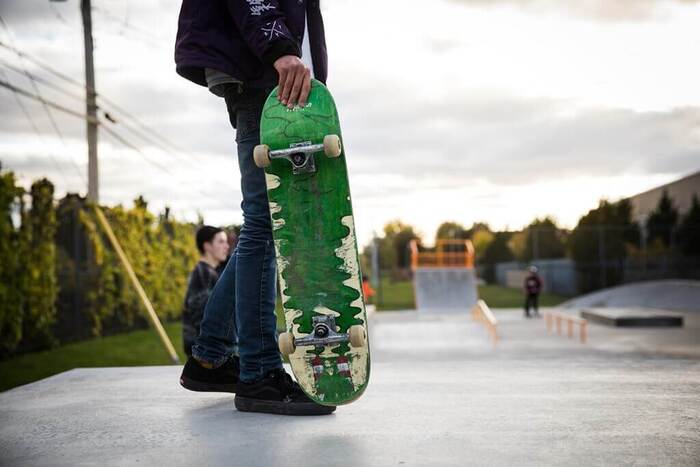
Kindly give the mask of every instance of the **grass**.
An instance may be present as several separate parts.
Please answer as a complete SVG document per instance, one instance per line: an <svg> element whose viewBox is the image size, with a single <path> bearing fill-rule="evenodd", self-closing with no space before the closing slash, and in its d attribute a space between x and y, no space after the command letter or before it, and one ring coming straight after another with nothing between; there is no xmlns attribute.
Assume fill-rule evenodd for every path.
<svg viewBox="0 0 700 467"><path fill-rule="evenodd" d="M86 367L138 366L151 365L165 365L171 363L155 332L149 329L65 345L52 350L26 354L0 362L0 391L35 381L73 368ZM378 310L402 310L415 308L412 283L408 281L393 282L386 277L382 283L382 304L377 306ZM523 303L523 296L520 290L491 285L479 286L479 295L493 308L520 308ZM185 361L181 338L182 327L180 323L167 323L165 328L178 353L181 361ZM540 302L541 306L552 306L564 301L567 297L551 294L542 294ZM280 330L285 327L280 304L277 305L277 325Z"/></svg>
<svg viewBox="0 0 700 467"><path fill-rule="evenodd" d="M402 310L415 308L415 303L412 281L392 281L388 278L382 278L381 285L381 289L376 291L377 295L373 298L377 306L377 310ZM381 291L381 304L378 296Z"/></svg>
<svg viewBox="0 0 700 467"><path fill-rule="evenodd" d="M75 368L84 367L97 367L163 365L172 363L164 349L155 331L148 329L69 344L50 350L26 354L0 362L0 392L5 390ZM181 338L182 327L180 323L169 323L164 326L179 355L181 362L185 360Z"/></svg>
<svg viewBox="0 0 700 467"><path fill-rule="evenodd" d="M377 310L402 310L415 308L415 303L412 283L409 281L401 281L393 282L387 278L382 278L382 303L377 303ZM479 297L483 299L491 308L519 308L523 306L524 302L523 292L519 289L515 289L494 285L483 285L478 287ZM554 306L568 299L570 297L548 293L543 293L540 297L540 306Z"/></svg>
<svg viewBox="0 0 700 467"><path fill-rule="evenodd" d="M479 297L485 301L491 308L523 308L525 298L522 290L493 285L484 285L478 287ZM541 293L539 301L539 305L543 307L555 306L569 299L569 297L551 293Z"/></svg>

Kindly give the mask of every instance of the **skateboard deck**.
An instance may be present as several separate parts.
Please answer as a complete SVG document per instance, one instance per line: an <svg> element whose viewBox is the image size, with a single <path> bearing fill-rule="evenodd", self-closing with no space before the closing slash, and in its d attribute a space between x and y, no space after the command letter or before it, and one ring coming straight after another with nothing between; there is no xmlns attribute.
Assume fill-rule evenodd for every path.
<svg viewBox="0 0 700 467"><path fill-rule="evenodd" d="M358 398L367 386L370 369L370 357L366 315L345 156L337 111L332 96L322 83L313 79L307 106L289 109L277 100L277 87L271 92L263 108L260 127L260 145L254 149L255 164L265 169L280 287L287 331L278 337L281 353L288 356L294 375L306 394L319 404L336 405L348 403Z"/></svg>

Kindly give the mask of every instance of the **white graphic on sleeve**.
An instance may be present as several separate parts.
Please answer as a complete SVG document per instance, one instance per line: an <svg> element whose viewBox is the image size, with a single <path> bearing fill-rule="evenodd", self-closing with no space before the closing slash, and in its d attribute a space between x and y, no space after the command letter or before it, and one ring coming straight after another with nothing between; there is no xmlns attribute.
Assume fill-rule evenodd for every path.
<svg viewBox="0 0 700 467"><path fill-rule="evenodd" d="M268 40L272 40L277 38L286 36L280 24L279 25L277 20L270 22L266 23L265 27L261 28L263 33Z"/></svg>
<svg viewBox="0 0 700 467"><path fill-rule="evenodd" d="M263 12L275 9L275 6L265 2L265 0L246 0L250 8L251 15L256 16L260 16Z"/></svg>

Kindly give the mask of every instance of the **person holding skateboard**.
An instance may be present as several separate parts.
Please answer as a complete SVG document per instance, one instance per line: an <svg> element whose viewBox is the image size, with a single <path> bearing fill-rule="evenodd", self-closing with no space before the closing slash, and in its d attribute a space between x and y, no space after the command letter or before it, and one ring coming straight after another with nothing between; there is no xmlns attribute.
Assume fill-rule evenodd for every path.
<svg viewBox="0 0 700 467"><path fill-rule="evenodd" d="M322 406L309 399L283 368L276 340L276 263L264 170L254 165L253 150L259 142L259 124L264 101L276 84L280 87L279 100L288 107L304 106L308 97L311 77L325 83L327 74L327 61L323 23L318 0L229 0L225 2L205 2L194 0L182 0L175 50L176 72L185 78L224 98L231 125L235 128L243 200L241 204L244 219L237 247L215 287L205 309L200 332L181 376L180 383L189 390L234 392L237 410L296 415L330 414L335 410L335 406Z"/></svg>

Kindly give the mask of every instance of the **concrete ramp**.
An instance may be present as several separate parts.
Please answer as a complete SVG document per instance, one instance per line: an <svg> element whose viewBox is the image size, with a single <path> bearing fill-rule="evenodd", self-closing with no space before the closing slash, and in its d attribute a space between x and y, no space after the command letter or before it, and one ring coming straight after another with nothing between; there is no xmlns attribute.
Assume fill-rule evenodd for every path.
<svg viewBox="0 0 700 467"><path fill-rule="evenodd" d="M414 273L414 287L417 310L461 310L468 311L476 302L478 298L476 286L476 277L474 269L469 269L461 267L430 267L426 268L415 268Z"/></svg>
<svg viewBox="0 0 700 467"><path fill-rule="evenodd" d="M700 281L686 280L658 280L625 284L615 287L605 289L574 298L560 305L563 308L604 308L608 307L619 308L636 308L640 307L678 311L700 311Z"/></svg>

